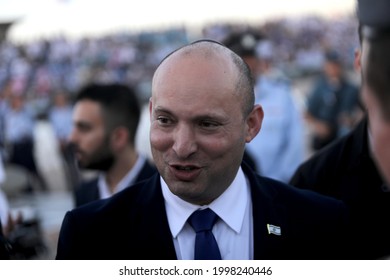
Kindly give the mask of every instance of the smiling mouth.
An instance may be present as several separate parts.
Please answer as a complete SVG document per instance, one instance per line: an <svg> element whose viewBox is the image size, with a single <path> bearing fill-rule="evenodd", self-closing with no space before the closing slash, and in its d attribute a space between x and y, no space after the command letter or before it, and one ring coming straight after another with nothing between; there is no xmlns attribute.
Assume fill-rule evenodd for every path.
<svg viewBox="0 0 390 280"><path fill-rule="evenodd" d="M182 171L191 171L199 168L196 167L186 166L174 166L175 169Z"/></svg>
<svg viewBox="0 0 390 280"><path fill-rule="evenodd" d="M201 168L197 166L193 166L175 165L171 165L171 169L172 175L174 175L176 179L180 180L181 181L192 181L196 179L200 174L201 172Z"/></svg>

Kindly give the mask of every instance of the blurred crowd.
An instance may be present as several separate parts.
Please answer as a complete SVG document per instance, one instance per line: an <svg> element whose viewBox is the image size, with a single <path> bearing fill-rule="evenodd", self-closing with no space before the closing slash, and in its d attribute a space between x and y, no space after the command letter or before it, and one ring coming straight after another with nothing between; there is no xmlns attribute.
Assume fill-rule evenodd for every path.
<svg viewBox="0 0 390 280"><path fill-rule="evenodd" d="M22 44L17 44L7 41L2 42L0 48L0 87L3 99L9 90L13 94L26 96L30 102L34 102L34 110L41 110L48 106L48 99L55 92L61 90L71 93L91 81L114 81L121 82L137 87L141 95L149 95L148 85L155 67L166 54L182 44L200 37L222 40L232 32L245 29L249 26L242 24L214 24L205 27L199 32L183 28L173 28L165 31L123 32L101 37L70 39L61 36ZM267 35L273 46L263 49L266 54L274 57L275 64L289 76L296 76L319 71L323 60L323 50L329 48L336 48L342 56L346 66L351 68L353 59L353 52L358 44L356 32L357 26L354 17L350 15L344 17L329 19L310 17L296 19L290 18L270 21L255 27Z"/></svg>

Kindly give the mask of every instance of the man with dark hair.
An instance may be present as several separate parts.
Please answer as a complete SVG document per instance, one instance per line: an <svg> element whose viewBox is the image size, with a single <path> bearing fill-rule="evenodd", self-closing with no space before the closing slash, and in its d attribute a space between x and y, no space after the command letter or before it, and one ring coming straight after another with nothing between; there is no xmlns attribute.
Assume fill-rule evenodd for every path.
<svg viewBox="0 0 390 280"><path fill-rule="evenodd" d="M361 50L356 57L355 63L361 72L362 87L361 91L363 103L366 108L366 117L347 135L322 150L300 166L290 181L291 184L300 188L311 189L330 196L343 200L350 210L352 220L353 234L349 237L356 245L355 258L370 259L386 258L390 256L390 245L388 241L390 234L390 230L387 225L390 208L390 117L390 56L388 52L390 45L390 20L388 16L390 12L390 2L383 0L358 0L359 33L361 45Z"/></svg>
<svg viewBox="0 0 390 280"><path fill-rule="evenodd" d="M77 96L73 114L74 127L70 137L70 142L73 147L78 164L82 168L102 171L99 177L83 183L75 189L75 205L79 206L98 199L107 198L134 183L149 177L156 171L155 167L147 161L145 157L137 152L134 145L136 133L140 117L140 108L134 91L125 85L115 84L92 84L81 89Z"/></svg>

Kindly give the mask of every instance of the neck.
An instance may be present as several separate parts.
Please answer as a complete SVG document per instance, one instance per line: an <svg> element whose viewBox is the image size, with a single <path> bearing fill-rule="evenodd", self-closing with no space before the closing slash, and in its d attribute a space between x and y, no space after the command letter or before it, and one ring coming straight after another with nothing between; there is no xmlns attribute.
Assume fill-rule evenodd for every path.
<svg viewBox="0 0 390 280"><path fill-rule="evenodd" d="M111 169L106 172L106 182L109 188L111 193L114 193L116 188L118 184L134 166L138 158L138 154L134 151L129 150L121 153L117 158Z"/></svg>

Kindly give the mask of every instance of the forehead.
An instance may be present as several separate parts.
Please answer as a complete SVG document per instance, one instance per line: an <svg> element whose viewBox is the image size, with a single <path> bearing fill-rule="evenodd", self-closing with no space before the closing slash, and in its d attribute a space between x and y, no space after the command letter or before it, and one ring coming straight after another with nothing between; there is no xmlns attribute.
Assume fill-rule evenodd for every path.
<svg viewBox="0 0 390 280"><path fill-rule="evenodd" d="M233 62L231 54L229 50L220 46L206 46L208 45L196 47L192 46L186 47L175 52L164 60L158 68L156 72L156 76L159 76L159 74L171 71L187 69L196 69L201 67L204 74L206 74L211 70L215 76L222 74L227 75L235 73L237 70Z"/></svg>
<svg viewBox="0 0 390 280"><path fill-rule="evenodd" d="M214 50L195 49L189 51L183 50L173 54L164 61L157 70L153 79L152 94L156 97L157 94L167 91L178 91L182 92L191 91L197 91L202 92L210 98L217 94L228 93L234 93L236 89L238 71L229 55L225 52L218 52Z"/></svg>
<svg viewBox="0 0 390 280"><path fill-rule="evenodd" d="M103 119L101 106L96 102L95 102L91 100L84 99L86 100L81 100L76 103L73 110L73 116L74 120L93 122L99 121L99 123Z"/></svg>

